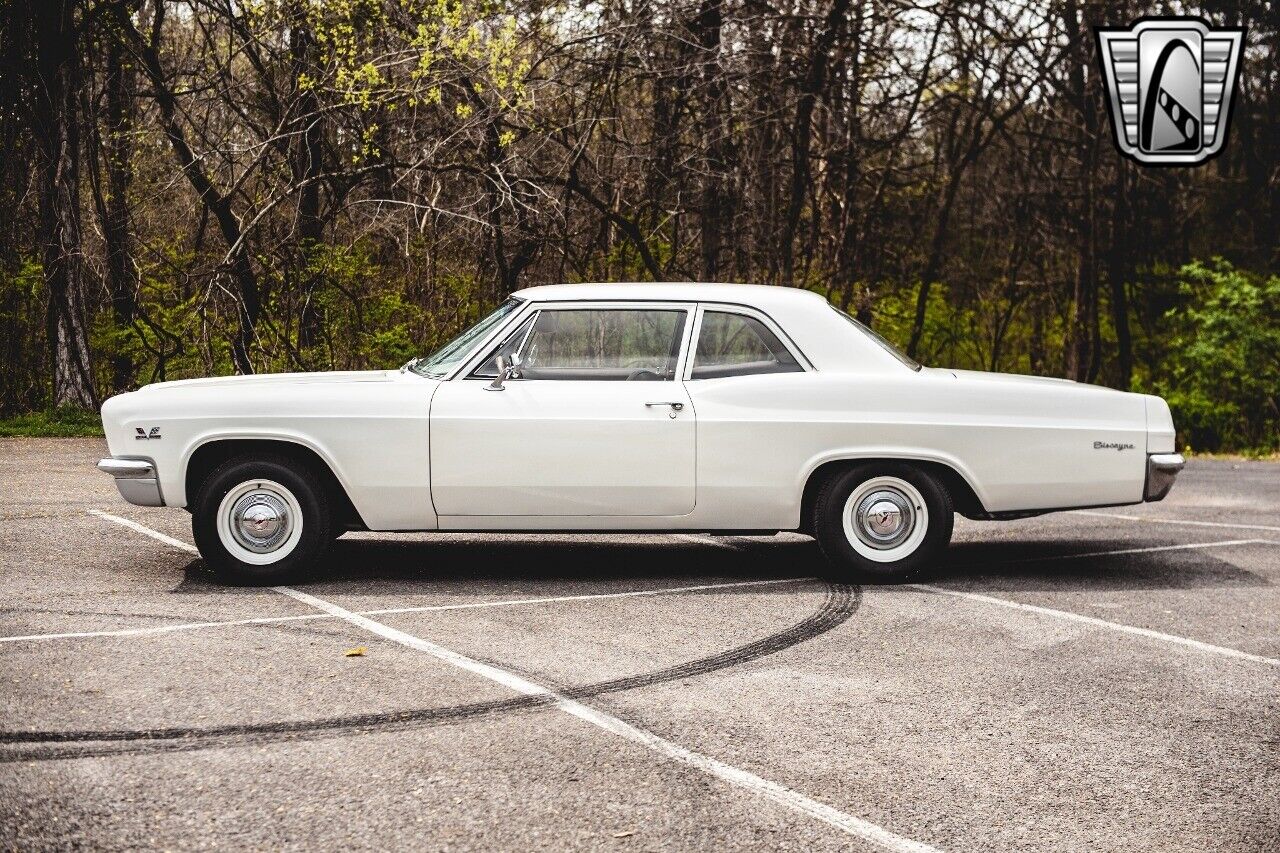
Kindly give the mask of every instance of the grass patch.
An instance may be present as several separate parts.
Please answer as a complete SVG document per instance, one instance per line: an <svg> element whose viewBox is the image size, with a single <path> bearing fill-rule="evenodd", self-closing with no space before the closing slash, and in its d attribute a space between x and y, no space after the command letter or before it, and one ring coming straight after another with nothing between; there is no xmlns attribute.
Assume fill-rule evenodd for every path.
<svg viewBox="0 0 1280 853"><path fill-rule="evenodd" d="M1237 461L1253 461L1280 462L1280 451L1264 449L1248 449L1237 451L1215 451L1209 452L1197 451L1187 448L1183 452L1187 459L1197 458L1202 459Z"/></svg>
<svg viewBox="0 0 1280 853"><path fill-rule="evenodd" d="M95 411L77 408L66 407L46 411L26 413L0 419L0 437L91 437L103 435L99 414Z"/></svg>

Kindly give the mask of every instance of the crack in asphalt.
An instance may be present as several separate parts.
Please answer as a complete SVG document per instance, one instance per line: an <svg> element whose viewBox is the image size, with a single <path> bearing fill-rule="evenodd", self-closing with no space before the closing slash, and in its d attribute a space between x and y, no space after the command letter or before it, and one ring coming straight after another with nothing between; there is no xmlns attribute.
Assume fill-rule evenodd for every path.
<svg viewBox="0 0 1280 853"><path fill-rule="evenodd" d="M365 733L410 730L500 713L534 710L555 705L557 696L532 695L443 707L344 716L310 720L270 722L209 727L174 727L128 730L0 731L0 746L18 747L0 750L0 763L42 760L59 760L117 755L190 751L278 741L303 741ZM556 692L569 699L582 700L706 674L751 662L823 635L853 617L862 602L861 587L825 582L826 595L821 606L807 617L785 629L733 649L647 673L601 681L585 685L557 687Z"/></svg>

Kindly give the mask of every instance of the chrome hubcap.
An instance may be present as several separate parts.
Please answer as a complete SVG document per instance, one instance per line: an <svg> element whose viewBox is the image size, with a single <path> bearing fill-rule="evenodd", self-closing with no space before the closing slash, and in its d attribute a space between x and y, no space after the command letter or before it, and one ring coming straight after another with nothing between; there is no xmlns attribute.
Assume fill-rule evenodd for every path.
<svg viewBox="0 0 1280 853"><path fill-rule="evenodd" d="M291 521L288 506L278 497L266 491L253 491L240 498L232 507L229 514L230 530L237 542L249 550L259 553L265 553L275 550L287 539Z"/></svg>
<svg viewBox="0 0 1280 853"><path fill-rule="evenodd" d="M862 498L854 509L854 530L860 540L871 547L883 550L893 548L909 536L915 526L915 512L910 500L897 490L885 488L874 491Z"/></svg>

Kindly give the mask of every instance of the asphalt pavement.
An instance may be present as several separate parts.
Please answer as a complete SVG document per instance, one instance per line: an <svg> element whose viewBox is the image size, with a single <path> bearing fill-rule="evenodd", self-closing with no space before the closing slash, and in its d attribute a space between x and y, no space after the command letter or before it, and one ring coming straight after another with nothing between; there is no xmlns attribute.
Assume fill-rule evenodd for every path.
<svg viewBox="0 0 1280 853"><path fill-rule="evenodd" d="M0 441L0 848L572 850L1275 850L1280 848L1280 463L1192 460L1165 502L1004 522L959 522L947 560L915 584L862 587L825 582L816 547L803 536L346 534L312 581L274 590L221 587L193 552L186 512L128 506L92 464L106 452L100 439Z"/></svg>

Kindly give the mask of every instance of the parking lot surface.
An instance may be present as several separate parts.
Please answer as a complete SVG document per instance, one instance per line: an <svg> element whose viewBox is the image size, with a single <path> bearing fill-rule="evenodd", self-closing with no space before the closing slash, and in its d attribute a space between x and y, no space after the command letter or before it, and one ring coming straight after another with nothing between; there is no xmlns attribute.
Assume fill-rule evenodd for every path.
<svg viewBox="0 0 1280 853"><path fill-rule="evenodd" d="M106 450L98 440L0 440L6 471L0 498L0 848L252 848L956 850L1277 850L1280 833L1280 464L1192 460L1166 502L1000 523L960 521L946 562L912 585L862 587L826 582L816 547L798 534L764 538L658 535L346 534L314 579L286 588L236 589L215 584L192 549L186 512L127 506L93 464Z"/></svg>

